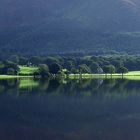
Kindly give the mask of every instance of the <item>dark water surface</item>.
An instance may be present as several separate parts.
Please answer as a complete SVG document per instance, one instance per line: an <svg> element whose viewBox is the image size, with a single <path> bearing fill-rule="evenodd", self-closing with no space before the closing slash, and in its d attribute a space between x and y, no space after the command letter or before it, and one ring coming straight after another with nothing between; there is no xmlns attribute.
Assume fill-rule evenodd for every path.
<svg viewBox="0 0 140 140"><path fill-rule="evenodd" d="M20 80L15 79L11 80L0 80L0 140L139 140L140 138L140 81L117 80L114 79L102 80L103 79L89 80L44 80L22 79Z"/></svg>

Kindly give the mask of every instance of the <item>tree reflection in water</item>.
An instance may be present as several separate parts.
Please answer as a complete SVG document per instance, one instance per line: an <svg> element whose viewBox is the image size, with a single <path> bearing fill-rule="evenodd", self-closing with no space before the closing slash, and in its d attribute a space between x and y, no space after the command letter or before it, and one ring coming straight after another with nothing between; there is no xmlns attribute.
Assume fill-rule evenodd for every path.
<svg viewBox="0 0 140 140"><path fill-rule="evenodd" d="M6 91L7 94L18 96L28 95L28 96L32 95L47 96L93 96L110 97L117 97L121 96L125 97L134 95L140 93L140 86L139 88L140 81L131 81L124 79L82 79L76 80L78 79L73 80L59 79L38 79L26 78L22 78L20 79L10 79L0 80L0 93L4 93Z"/></svg>

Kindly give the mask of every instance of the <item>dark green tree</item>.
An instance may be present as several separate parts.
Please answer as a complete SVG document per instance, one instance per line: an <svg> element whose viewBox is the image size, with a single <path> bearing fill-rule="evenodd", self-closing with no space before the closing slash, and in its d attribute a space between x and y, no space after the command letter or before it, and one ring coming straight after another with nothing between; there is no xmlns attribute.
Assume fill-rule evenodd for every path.
<svg viewBox="0 0 140 140"><path fill-rule="evenodd" d="M117 72L122 74L122 77L124 73L128 73L129 71L126 67L122 66L118 68Z"/></svg>
<svg viewBox="0 0 140 140"><path fill-rule="evenodd" d="M17 64L22 65L27 65L29 60L27 59L29 58L21 57L19 59L19 63Z"/></svg>
<svg viewBox="0 0 140 140"><path fill-rule="evenodd" d="M39 75L37 74L41 75L41 77L49 76L49 67L45 64L40 64L37 72L33 73L36 75L36 74Z"/></svg>
<svg viewBox="0 0 140 140"><path fill-rule="evenodd" d="M90 66L91 72L94 73L98 73L98 69L100 68L98 63L96 62L92 62L92 64Z"/></svg>
<svg viewBox="0 0 140 140"><path fill-rule="evenodd" d="M58 74L58 72L62 70L62 66L61 65L57 63L54 63L50 65L49 70L51 74Z"/></svg>
<svg viewBox="0 0 140 140"><path fill-rule="evenodd" d="M45 59L45 63L50 67L52 64L57 63L59 64L59 59L56 57L48 57Z"/></svg>
<svg viewBox="0 0 140 140"><path fill-rule="evenodd" d="M15 71L13 68L8 68L7 71L7 75L15 75L16 72Z"/></svg>
<svg viewBox="0 0 140 140"><path fill-rule="evenodd" d="M29 61L32 65L38 65L42 63L43 61L44 60L40 57L38 56L34 56L30 58Z"/></svg>
<svg viewBox="0 0 140 140"><path fill-rule="evenodd" d="M78 70L80 74L85 73L91 73L91 71L90 66L89 68L86 64L82 64L78 66Z"/></svg>
<svg viewBox="0 0 140 140"><path fill-rule="evenodd" d="M19 70L20 70L17 64L14 63L10 61L7 61L3 62L3 65L0 69L1 73L3 74L7 74L8 70L9 69L13 69L15 73L13 74L18 74Z"/></svg>
<svg viewBox="0 0 140 140"><path fill-rule="evenodd" d="M103 68L104 73L108 74L107 73L111 74L111 75L115 73L116 69L113 65L107 65L103 67Z"/></svg>

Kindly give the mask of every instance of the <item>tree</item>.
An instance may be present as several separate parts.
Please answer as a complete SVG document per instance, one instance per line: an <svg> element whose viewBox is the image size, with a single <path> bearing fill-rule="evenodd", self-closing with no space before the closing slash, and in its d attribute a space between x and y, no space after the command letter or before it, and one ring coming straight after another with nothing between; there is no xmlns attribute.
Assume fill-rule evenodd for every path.
<svg viewBox="0 0 140 140"><path fill-rule="evenodd" d="M59 59L55 57L47 57L45 61L45 62L49 67L53 64L55 63L59 63Z"/></svg>
<svg viewBox="0 0 140 140"><path fill-rule="evenodd" d="M38 71L33 74L38 75L38 74L41 75L42 77L48 76L49 75L49 67L46 64L40 64L39 67ZM39 73L37 74L37 73Z"/></svg>
<svg viewBox="0 0 140 140"><path fill-rule="evenodd" d="M61 72L62 68L61 65L57 63L54 63L50 65L49 70L51 74L57 74L60 70Z"/></svg>
<svg viewBox="0 0 140 140"><path fill-rule="evenodd" d="M70 70L71 72L71 70L74 66L73 62L71 60L67 60L69 61L66 61L64 65L66 69Z"/></svg>
<svg viewBox="0 0 140 140"><path fill-rule="evenodd" d="M123 66L123 61L116 58L111 58L110 60L111 64L112 64L117 68Z"/></svg>
<svg viewBox="0 0 140 140"><path fill-rule="evenodd" d="M38 65L42 63L43 61L44 60L40 57L38 56L35 56L31 57L29 61L32 63L30 64L37 65Z"/></svg>
<svg viewBox="0 0 140 140"><path fill-rule="evenodd" d="M27 65L28 63L28 59L24 57L20 57L19 60L19 65Z"/></svg>
<svg viewBox="0 0 140 140"><path fill-rule="evenodd" d="M92 62L92 64L90 66L91 72L94 73L98 73L98 69L100 68L98 63L94 62Z"/></svg>
<svg viewBox="0 0 140 140"><path fill-rule="evenodd" d="M12 68L8 68L7 71L7 75L14 75L15 74L15 70Z"/></svg>
<svg viewBox="0 0 140 140"><path fill-rule="evenodd" d="M82 60L81 58L81 63L88 65L87 66L91 65L93 61L89 58L83 58Z"/></svg>
<svg viewBox="0 0 140 140"><path fill-rule="evenodd" d="M129 71L126 67L122 66L118 68L117 72L122 74L122 77L124 73L128 73L128 71Z"/></svg>
<svg viewBox="0 0 140 140"><path fill-rule="evenodd" d="M14 63L18 64L19 60L19 57L16 55L12 55L9 60L13 62Z"/></svg>
<svg viewBox="0 0 140 140"><path fill-rule="evenodd" d="M115 73L116 70L114 66L112 65L107 65L103 67L104 74L105 72L106 74L109 73L112 75L114 73Z"/></svg>
<svg viewBox="0 0 140 140"><path fill-rule="evenodd" d="M91 69L85 64L82 64L78 66L78 70L80 74L85 73L91 73Z"/></svg>
<svg viewBox="0 0 140 140"><path fill-rule="evenodd" d="M18 65L10 61L6 61L2 64L4 64L3 68L1 70L3 74L7 74L9 68L10 70L10 68L13 69L14 69L15 73L13 74L17 74L19 72L19 68Z"/></svg>
<svg viewBox="0 0 140 140"><path fill-rule="evenodd" d="M77 69L74 67L72 67L70 71L70 73L75 74L77 74Z"/></svg>

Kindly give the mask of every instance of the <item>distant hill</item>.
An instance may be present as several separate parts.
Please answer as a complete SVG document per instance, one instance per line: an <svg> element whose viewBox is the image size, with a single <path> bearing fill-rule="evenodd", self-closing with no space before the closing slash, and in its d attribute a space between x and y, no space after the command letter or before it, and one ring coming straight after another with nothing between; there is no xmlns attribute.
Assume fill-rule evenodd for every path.
<svg viewBox="0 0 140 140"><path fill-rule="evenodd" d="M105 51L109 50L124 51L131 53L140 53L140 1L138 0L74 0L13 0L0 0L0 51L1 53L5 52L5 54L15 54L17 53L25 55L36 54L68 53L79 52L86 52L84 53L99 51Z"/></svg>

